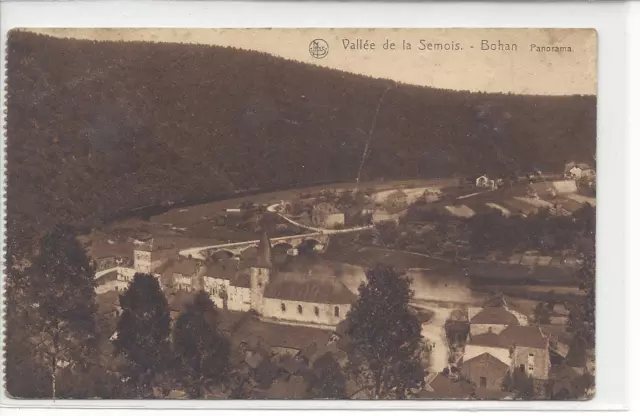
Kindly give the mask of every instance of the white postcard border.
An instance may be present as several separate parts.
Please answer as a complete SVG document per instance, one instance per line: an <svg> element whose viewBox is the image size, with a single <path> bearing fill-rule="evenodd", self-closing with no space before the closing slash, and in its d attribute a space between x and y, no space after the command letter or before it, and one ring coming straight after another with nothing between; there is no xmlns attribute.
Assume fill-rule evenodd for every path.
<svg viewBox="0 0 640 416"><path fill-rule="evenodd" d="M487 27L596 28L599 34L598 145L599 194L598 198L597 255L597 353L596 398L587 402L545 402L363 401L114 401L95 401L11 400L2 393L1 406L22 407L89 408L208 409L373 409L450 410L454 409L501 410L623 410L626 406L626 384L628 317L626 308L629 250L622 245L627 238L626 218L629 213L629 162L626 158L630 140L624 122L626 118L626 34L628 5L616 2L594 3L458 3L392 3L274 2L105 1L56 3L42 2L5 2L0 5L0 38L3 58L6 52L7 31L15 27L367 27ZM1 234L4 242L5 211L3 199ZM0 161L5 166L4 145ZM1 180L4 199L4 169ZM0 76L5 79L3 63Z"/></svg>

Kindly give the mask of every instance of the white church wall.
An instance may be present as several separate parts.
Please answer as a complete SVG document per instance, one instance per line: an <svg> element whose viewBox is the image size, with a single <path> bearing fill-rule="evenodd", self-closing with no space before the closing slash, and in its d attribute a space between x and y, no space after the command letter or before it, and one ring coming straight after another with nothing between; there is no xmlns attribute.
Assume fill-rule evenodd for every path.
<svg viewBox="0 0 640 416"><path fill-rule="evenodd" d="M335 326L345 319L347 313L352 305L327 304L265 298L264 300L263 315L265 317L285 320L328 325Z"/></svg>

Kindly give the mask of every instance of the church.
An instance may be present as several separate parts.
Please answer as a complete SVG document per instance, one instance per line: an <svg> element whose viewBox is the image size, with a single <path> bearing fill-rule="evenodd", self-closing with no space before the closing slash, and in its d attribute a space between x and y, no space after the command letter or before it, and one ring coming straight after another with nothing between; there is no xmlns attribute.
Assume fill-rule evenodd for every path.
<svg viewBox="0 0 640 416"><path fill-rule="evenodd" d="M274 264L270 240L265 232L263 233L258 247L257 257L248 269L231 269L227 266L220 267L205 263L201 273L205 291L209 294L218 307L242 311L253 310L264 319L282 321L292 324L307 325L334 328L343 320L357 298L336 276L326 273L279 270Z"/></svg>

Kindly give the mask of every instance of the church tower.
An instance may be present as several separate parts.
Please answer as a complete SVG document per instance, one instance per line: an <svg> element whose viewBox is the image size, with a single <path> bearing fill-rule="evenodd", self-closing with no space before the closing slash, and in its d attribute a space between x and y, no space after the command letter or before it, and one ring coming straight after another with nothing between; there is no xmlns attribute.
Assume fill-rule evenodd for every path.
<svg viewBox="0 0 640 416"><path fill-rule="evenodd" d="M270 241L266 232L263 232L259 243L256 263L251 267L250 274L251 280L250 297L251 309L252 309L260 314L262 314L264 302L263 297L265 289L270 280L273 267Z"/></svg>
<svg viewBox="0 0 640 416"><path fill-rule="evenodd" d="M143 273L147 274L151 273L152 263L153 240L149 243L145 244L134 250L134 268L137 273Z"/></svg>

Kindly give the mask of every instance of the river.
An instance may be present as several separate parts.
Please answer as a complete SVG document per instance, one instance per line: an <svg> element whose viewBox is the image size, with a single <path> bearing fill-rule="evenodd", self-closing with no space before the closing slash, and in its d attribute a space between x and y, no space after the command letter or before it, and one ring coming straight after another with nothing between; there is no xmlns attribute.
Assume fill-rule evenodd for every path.
<svg viewBox="0 0 640 416"><path fill-rule="evenodd" d="M432 310L434 314L430 321L422 325L422 336L434 346L431 355L431 364L429 370L434 371L440 371L447 366L449 357L448 346L444 329L444 325L451 312L457 308L472 305L481 305L485 299L485 295L471 291L469 279L460 276L442 275L435 271L421 270L407 272L412 281L411 287L414 292L414 298L412 304L416 307ZM363 267L346 264L342 264L339 276L342 282L352 291L356 294L360 284L365 281L365 273Z"/></svg>

